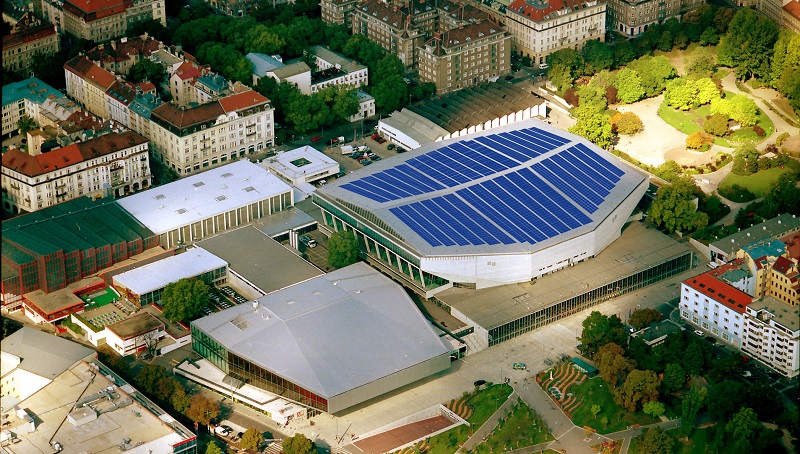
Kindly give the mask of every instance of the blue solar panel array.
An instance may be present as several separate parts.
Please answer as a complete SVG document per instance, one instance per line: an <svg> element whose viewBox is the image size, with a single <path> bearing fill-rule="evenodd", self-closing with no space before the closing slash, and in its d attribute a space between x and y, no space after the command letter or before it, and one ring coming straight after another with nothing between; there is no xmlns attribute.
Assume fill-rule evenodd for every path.
<svg viewBox="0 0 800 454"><path fill-rule="evenodd" d="M441 195L390 208L389 211L432 246L456 246L537 243L590 223L589 214L594 213L624 175L624 171L599 156L585 145L579 143L527 166L507 172L570 142L564 138L536 128L530 128L479 137L471 140L451 144L408 160L402 164L340 186L350 191L379 202L387 202L461 186L489 176L495 176Z"/></svg>

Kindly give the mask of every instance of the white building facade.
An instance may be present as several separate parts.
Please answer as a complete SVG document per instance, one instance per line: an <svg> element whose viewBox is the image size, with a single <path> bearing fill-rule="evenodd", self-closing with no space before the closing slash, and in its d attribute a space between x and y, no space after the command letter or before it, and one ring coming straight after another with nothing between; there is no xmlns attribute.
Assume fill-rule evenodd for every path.
<svg viewBox="0 0 800 454"><path fill-rule="evenodd" d="M770 296L755 300L746 310L742 350L787 378L793 378L797 376L800 369L800 313L797 307L790 306Z"/></svg>

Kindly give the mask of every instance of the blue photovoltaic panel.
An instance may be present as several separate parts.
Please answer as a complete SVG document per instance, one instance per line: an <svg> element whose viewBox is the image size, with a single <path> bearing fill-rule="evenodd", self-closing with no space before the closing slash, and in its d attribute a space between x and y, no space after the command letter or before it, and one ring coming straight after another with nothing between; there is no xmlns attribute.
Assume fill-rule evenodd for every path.
<svg viewBox="0 0 800 454"><path fill-rule="evenodd" d="M546 167L558 176L561 180L570 185L595 204L599 206L603 202L603 198L593 191L590 182L585 182L581 180L579 175L574 174L560 166L556 162L551 159L548 159L540 162Z"/></svg>
<svg viewBox="0 0 800 454"><path fill-rule="evenodd" d="M553 204L555 208L553 210L554 214L573 228L589 223L592 220L587 216L576 206L574 202L568 200L528 168L524 168L517 172L523 179L531 184L531 190L530 194L538 200L550 200Z"/></svg>
<svg viewBox="0 0 800 454"><path fill-rule="evenodd" d="M585 166L580 166L570 161L564 156L561 155L551 156L550 160L566 171L569 174L584 184L601 197L605 197L613 186L603 177Z"/></svg>
<svg viewBox="0 0 800 454"><path fill-rule="evenodd" d="M415 221L429 231L439 231L451 240L458 245L463 246L470 244L461 234L454 229L452 225L449 225L438 218L435 213L426 206L430 202L426 200L422 202L416 202L406 205L407 208L416 212L416 216L412 215Z"/></svg>
<svg viewBox="0 0 800 454"><path fill-rule="evenodd" d="M491 149L475 141L470 141L470 148L480 155L484 156L487 161L492 165L497 165L499 170L504 170L518 165L518 162L499 152Z"/></svg>
<svg viewBox="0 0 800 454"><path fill-rule="evenodd" d="M469 181L477 179L483 176L479 172L456 160L448 154L446 149L440 149L428 154L430 158L435 160L445 168L453 172L456 172L464 176Z"/></svg>
<svg viewBox="0 0 800 454"><path fill-rule="evenodd" d="M534 243L533 239L525 234L526 233L506 218L492 206L487 203L484 199L473 191L474 188L465 188L457 191L457 195L459 196L469 204L477 209L477 211L486 217L515 240L515 242L525 242Z"/></svg>
<svg viewBox="0 0 800 454"><path fill-rule="evenodd" d="M390 179L388 175L383 175L380 179L375 175L363 177L362 181L382 190L399 198L404 198L423 193L421 192L416 192L413 188L409 187L403 183Z"/></svg>
<svg viewBox="0 0 800 454"><path fill-rule="evenodd" d="M490 200L503 210L502 212L506 218L514 222L525 231L526 235L532 238L536 242L541 241L556 233L548 226L540 223L540 219L533 219L529 218L530 214L520 203L517 197L518 193L506 191L498 182L499 178L478 185L476 193L484 191L484 196L491 194Z"/></svg>
<svg viewBox="0 0 800 454"><path fill-rule="evenodd" d="M504 244L514 244L516 241L483 216L471 206L454 194L449 194L442 197L459 211L464 214L468 221L472 221L493 238ZM492 241L488 244L495 244Z"/></svg>
<svg viewBox="0 0 800 454"><path fill-rule="evenodd" d="M557 208L550 200L534 197L531 193L536 189L517 172L506 175L504 178L508 181L508 185L513 185L517 187L517 196L522 205L539 218L559 234L569 230L573 227L568 226L565 221L558 218L553 212ZM547 236L554 236L552 233Z"/></svg>
<svg viewBox="0 0 800 454"><path fill-rule="evenodd" d="M469 166L478 172L481 176L485 176L493 174L506 168L491 160L474 150L468 149L465 147L459 147L451 146L449 152L451 157Z"/></svg>
<svg viewBox="0 0 800 454"><path fill-rule="evenodd" d="M583 195L570 185L564 182L557 176L540 163L538 163L531 167L537 173L545 179L550 184L554 186L568 197L577 203L589 213L594 213L597 209L597 205Z"/></svg>
<svg viewBox="0 0 800 454"><path fill-rule="evenodd" d="M451 214L441 208L435 201L435 199L429 199L418 202L427 209L433 217L431 218L433 222L440 220L442 225L456 234L450 236L455 238L458 244L463 246L470 244L478 245L486 243L481 240L474 233L468 229L464 229L460 222Z"/></svg>
<svg viewBox="0 0 800 454"><path fill-rule="evenodd" d="M540 146L531 142L524 143L520 143L521 139L515 138L506 132L492 137L495 141L517 152L524 156L523 162L528 161L546 152L546 148Z"/></svg>
<svg viewBox="0 0 800 454"><path fill-rule="evenodd" d="M432 191L440 190L447 188L444 185L404 163L388 170L393 170L398 172L414 181L418 182L419 185L428 187Z"/></svg>
<svg viewBox="0 0 800 454"><path fill-rule="evenodd" d="M570 140L556 135L543 130L538 128L529 128L518 131L523 134L529 135L534 138L543 142L552 144L551 150L557 148L566 144L570 142Z"/></svg>
<svg viewBox="0 0 800 454"><path fill-rule="evenodd" d="M584 144L579 143L574 147L576 153L582 153L585 158L584 162L594 162L605 169L605 170L619 178L625 173L624 171L608 161L602 158L595 152L591 150Z"/></svg>
<svg viewBox="0 0 800 454"><path fill-rule="evenodd" d="M393 214L405 224L422 237L427 242L432 246L440 246L444 244L432 234L424 229L406 214L404 210L405 207L396 207L389 210Z"/></svg>
<svg viewBox="0 0 800 454"><path fill-rule="evenodd" d="M494 140L497 136L484 136L475 138L475 141L487 147L502 153L516 162L514 165L518 165L529 160L528 156L513 149Z"/></svg>
<svg viewBox="0 0 800 454"><path fill-rule="evenodd" d="M357 180L354 182L348 183L341 185L342 188L373 200L380 202L386 202L392 200L388 198L377 195L367 189L363 188L355 183L357 183L361 180Z"/></svg>

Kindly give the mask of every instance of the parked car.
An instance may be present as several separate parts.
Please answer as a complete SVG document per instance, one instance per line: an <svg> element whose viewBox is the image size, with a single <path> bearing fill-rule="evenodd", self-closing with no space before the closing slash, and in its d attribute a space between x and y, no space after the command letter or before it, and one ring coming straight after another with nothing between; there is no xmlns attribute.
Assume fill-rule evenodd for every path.
<svg viewBox="0 0 800 454"><path fill-rule="evenodd" d="M323 138L320 136L314 136L311 138L311 142L316 142L321 140Z"/></svg>
<svg viewBox="0 0 800 454"><path fill-rule="evenodd" d="M742 372L741 376L747 378L751 377L752 375L752 373L748 370L746 370Z"/></svg>
<svg viewBox="0 0 800 454"><path fill-rule="evenodd" d="M504 80L509 81L513 80L514 78L514 76L510 74L506 76L505 76Z"/></svg>
<svg viewBox="0 0 800 454"><path fill-rule="evenodd" d="M515 370L526 370L527 368L526 364L524 363L513 363L513 364L512 368Z"/></svg>
<svg viewBox="0 0 800 454"><path fill-rule="evenodd" d="M382 144L386 142L386 139L382 137L379 137L379 138L375 140L380 144Z"/></svg>
<svg viewBox="0 0 800 454"><path fill-rule="evenodd" d="M387 145L387 147L388 150L392 150L396 148L395 144L391 144Z"/></svg>
<svg viewBox="0 0 800 454"><path fill-rule="evenodd" d="M380 156L376 156L371 159L374 161L379 161L383 158L378 157Z"/></svg>
<svg viewBox="0 0 800 454"><path fill-rule="evenodd" d="M486 384L486 381L482 379L481 379L474 381L474 386L477 387L479 387Z"/></svg>
<svg viewBox="0 0 800 454"><path fill-rule="evenodd" d="M396 151L398 152L396 153L403 153L407 151L405 149L401 147L397 147Z"/></svg>
<svg viewBox="0 0 800 454"><path fill-rule="evenodd" d="M541 70L545 70L549 68L549 65L546 63L542 63L539 65L539 69Z"/></svg>
<svg viewBox="0 0 800 454"><path fill-rule="evenodd" d="M364 159L366 160L361 161L361 164L365 166L373 163L374 162L368 159Z"/></svg>
<svg viewBox="0 0 800 454"><path fill-rule="evenodd" d="M372 134L371 138L372 140L376 140L381 137L380 136L378 133L373 133L375 134Z"/></svg>
<svg viewBox="0 0 800 454"><path fill-rule="evenodd" d="M313 248L317 246L317 244L316 240L307 235L304 235L300 237L299 238L300 243L310 248Z"/></svg>
<svg viewBox="0 0 800 454"><path fill-rule="evenodd" d="M703 336L705 334L702 331L698 330L694 330L694 333L699 336Z"/></svg>

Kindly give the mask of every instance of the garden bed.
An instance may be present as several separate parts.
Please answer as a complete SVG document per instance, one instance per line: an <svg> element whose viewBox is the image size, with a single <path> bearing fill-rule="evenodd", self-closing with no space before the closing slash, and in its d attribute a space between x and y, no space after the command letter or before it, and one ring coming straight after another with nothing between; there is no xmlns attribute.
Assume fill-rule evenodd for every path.
<svg viewBox="0 0 800 454"><path fill-rule="evenodd" d="M500 422L496 428L484 442L476 446L473 452L481 454L501 451L505 452L546 442L554 439L539 416L523 402L519 400Z"/></svg>

